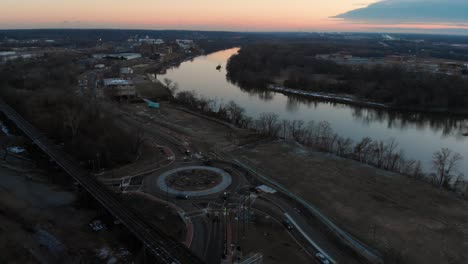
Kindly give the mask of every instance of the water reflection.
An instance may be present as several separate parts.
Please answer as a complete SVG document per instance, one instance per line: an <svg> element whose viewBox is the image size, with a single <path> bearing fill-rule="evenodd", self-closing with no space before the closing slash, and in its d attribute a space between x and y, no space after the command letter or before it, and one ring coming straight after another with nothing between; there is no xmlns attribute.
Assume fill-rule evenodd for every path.
<svg viewBox="0 0 468 264"><path fill-rule="evenodd" d="M392 111L352 106L350 107L354 110L352 114L355 119L361 121L367 125L374 122L386 123L387 128L391 129L395 128L403 130L410 128L415 128L418 130L423 130L429 127L434 132L442 131L442 136L454 136L462 138L463 130L467 123L467 119L454 115L446 115L423 113L412 113L400 111Z"/></svg>
<svg viewBox="0 0 468 264"><path fill-rule="evenodd" d="M161 80L168 77L179 84L180 90L194 90L200 96L204 96L214 99L219 103L226 103L232 100L244 108L247 114L254 118L264 112L274 112L282 119L310 121L329 121L335 131L341 135L357 141L367 136L377 139L395 138L400 144L409 158L421 160L426 167L430 167L430 162L433 152L443 147L449 148L460 153L468 160L468 137L463 137L463 133L468 132L468 119L463 117L454 115L419 113L413 113L402 111L391 111L354 105L348 105L292 95L288 96L278 93L261 89L242 87L226 78L226 61L239 49L230 49L224 51L196 58L191 62L184 62L179 68L168 70L166 74L157 78ZM468 161L462 164L462 171L468 176ZM222 68L219 72L216 67L221 64Z"/></svg>
<svg viewBox="0 0 468 264"><path fill-rule="evenodd" d="M299 110L299 106L300 102L294 98L293 97L289 97L287 101L286 108L287 111L293 113L298 111Z"/></svg>
<svg viewBox="0 0 468 264"><path fill-rule="evenodd" d="M356 105L350 105L308 97L293 95L288 95L288 100L286 106L286 111L291 112L297 112L299 108L299 104L303 104L315 109L321 104L327 104L335 108L344 108L352 110L352 117L363 125L368 125L375 122L385 123L387 128L392 129L399 129L404 130L410 128L414 128L421 130L430 127L435 132L442 131L442 136L454 136L463 140L463 135L468 125L468 121L465 117L458 115L402 111L368 107ZM252 95L256 95L261 99L267 101L272 100L274 93L268 92L263 89L257 89L240 87L241 90L247 92ZM264 96L268 94L268 99Z"/></svg>

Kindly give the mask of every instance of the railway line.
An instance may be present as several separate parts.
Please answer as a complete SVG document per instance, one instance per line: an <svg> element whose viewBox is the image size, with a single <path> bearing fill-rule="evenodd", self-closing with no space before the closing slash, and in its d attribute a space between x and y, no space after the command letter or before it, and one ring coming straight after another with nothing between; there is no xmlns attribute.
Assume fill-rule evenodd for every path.
<svg viewBox="0 0 468 264"><path fill-rule="evenodd" d="M0 98L0 110L27 136L43 151L72 177L87 191L111 214L126 226L130 232L134 234L154 257L157 263L168 264L203 263L200 259L181 243L173 239L165 234L160 230L154 228L144 221L142 216L124 205L117 195L106 187L94 177L76 163L71 157L58 147L2 100Z"/></svg>

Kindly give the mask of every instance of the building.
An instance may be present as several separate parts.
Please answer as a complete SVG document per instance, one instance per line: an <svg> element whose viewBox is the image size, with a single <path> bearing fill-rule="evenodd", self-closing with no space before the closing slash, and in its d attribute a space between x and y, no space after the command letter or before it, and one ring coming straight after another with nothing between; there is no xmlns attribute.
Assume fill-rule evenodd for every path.
<svg viewBox="0 0 468 264"><path fill-rule="evenodd" d="M157 39L149 38L149 36L144 37L146 38L142 38L138 39L138 42L141 43L152 44L159 45L164 44L164 41L161 39Z"/></svg>
<svg viewBox="0 0 468 264"><path fill-rule="evenodd" d="M130 67L125 67L120 69L120 73L124 75L129 75L134 73L133 69Z"/></svg>
<svg viewBox="0 0 468 264"><path fill-rule="evenodd" d="M192 48L194 44L193 40L187 40L181 39L177 39L176 42L180 48L184 49L185 50Z"/></svg>
<svg viewBox="0 0 468 264"><path fill-rule="evenodd" d="M120 53L116 54L94 54L93 53L92 58L97 59L113 59L126 60L130 60L137 59L142 57L142 55L138 53Z"/></svg>
<svg viewBox="0 0 468 264"><path fill-rule="evenodd" d="M16 59L17 57L16 52L12 51L3 51L5 52L0 52L0 62L5 62L9 60Z"/></svg>
<svg viewBox="0 0 468 264"><path fill-rule="evenodd" d="M5 63L3 62L19 59L32 59L41 56L41 53L29 53L23 52L25 53L20 53L13 51L3 51L5 52L0 52L0 63Z"/></svg>
<svg viewBox="0 0 468 264"><path fill-rule="evenodd" d="M136 95L136 91L135 86L133 82L129 80L120 79L116 78L113 78L109 79L104 79L103 82L105 93L111 96L116 97L133 97Z"/></svg>

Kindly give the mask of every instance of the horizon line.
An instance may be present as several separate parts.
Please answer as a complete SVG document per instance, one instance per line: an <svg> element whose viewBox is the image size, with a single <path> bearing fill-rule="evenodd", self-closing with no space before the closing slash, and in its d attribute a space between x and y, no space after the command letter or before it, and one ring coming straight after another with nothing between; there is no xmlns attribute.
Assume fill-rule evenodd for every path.
<svg viewBox="0 0 468 264"><path fill-rule="evenodd" d="M463 32L457 33L450 32L445 33L439 32L417 32L403 31L399 32L389 31L335 31L332 30L328 31L274 31L265 30L267 31L246 31L224 30L197 29L155 29L133 28L114 28L110 27L106 28L77 28L73 27L69 28L51 27L47 27L45 28L6 28L4 29L0 28L0 31L17 31L40 30L104 30L102 31L109 30L136 31L173 31L204 32L212 32L235 33L290 33L307 33L311 34L315 33L324 34L342 33L357 34L397 34L426 35L454 36L464 36L468 37L468 32L464 33Z"/></svg>

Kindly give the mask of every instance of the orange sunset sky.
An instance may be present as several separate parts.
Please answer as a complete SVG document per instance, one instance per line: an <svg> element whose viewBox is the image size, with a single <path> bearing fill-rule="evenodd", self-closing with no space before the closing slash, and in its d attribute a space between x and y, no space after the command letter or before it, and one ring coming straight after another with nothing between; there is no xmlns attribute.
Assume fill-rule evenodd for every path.
<svg viewBox="0 0 468 264"><path fill-rule="evenodd" d="M370 31L383 30L387 28L414 29L434 29L457 28L468 29L467 25L458 23L428 22L399 23L395 21L374 22L370 23L365 21L329 18L359 8L364 8L373 3L380 2L376 0L289 0L285 1L275 0L166 0L82 0L78 1L66 0L0 0L0 28L5 29L30 28L110 28L173 29L223 30L246 31ZM401 0L385 0L389 1L403 1Z"/></svg>

